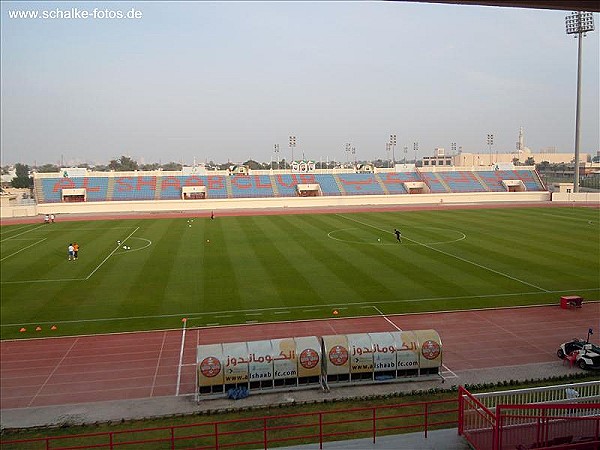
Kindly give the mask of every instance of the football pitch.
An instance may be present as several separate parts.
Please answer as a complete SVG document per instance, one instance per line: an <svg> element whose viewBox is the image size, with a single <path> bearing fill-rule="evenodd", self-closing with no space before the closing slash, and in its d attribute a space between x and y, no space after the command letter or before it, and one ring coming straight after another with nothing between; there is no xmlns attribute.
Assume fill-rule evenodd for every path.
<svg viewBox="0 0 600 450"><path fill-rule="evenodd" d="M598 208L557 208L478 209L249 216L205 218L134 219L124 220L59 222L51 224L5 225L1 227L1 339L180 328L185 317L188 327L325 318L330 318L334 309L342 317L557 303L561 295L580 295L591 300L600 297L600 229ZM67 246L74 241L80 244L79 260L68 261ZM402 231L402 243L395 239L394 228Z"/></svg>

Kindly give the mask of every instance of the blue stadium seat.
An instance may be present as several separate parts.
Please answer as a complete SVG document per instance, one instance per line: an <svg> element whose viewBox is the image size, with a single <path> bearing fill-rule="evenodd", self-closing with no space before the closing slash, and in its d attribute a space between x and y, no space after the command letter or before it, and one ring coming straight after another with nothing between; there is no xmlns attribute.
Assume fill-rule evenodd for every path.
<svg viewBox="0 0 600 450"><path fill-rule="evenodd" d="M370 173L356 173L352 174L339 174L338 178L344 190L347 195L384 195L385 193L375 177L375 175Z"/></svg>
<svg viewBox="0 0 600 450"><path fill-rule="evenodd" d="M442 172L437 173L448 186L452 192L460 193L469 192L485 192L486 190L484 186L477 180L471 171L455 171L451 172Z"/></svg>

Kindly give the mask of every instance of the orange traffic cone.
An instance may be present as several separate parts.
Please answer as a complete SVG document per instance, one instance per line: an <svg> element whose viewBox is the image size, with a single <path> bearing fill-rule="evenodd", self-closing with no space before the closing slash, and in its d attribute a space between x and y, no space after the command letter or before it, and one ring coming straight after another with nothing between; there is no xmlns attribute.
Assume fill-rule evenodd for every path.
<svg viewBox="0 0 600 450"><path fill-rule="evenodd" d="M22 332L20 333L25 332L26 332L26 328L22 327L23 328L20 328L19 332Z"/></svg>

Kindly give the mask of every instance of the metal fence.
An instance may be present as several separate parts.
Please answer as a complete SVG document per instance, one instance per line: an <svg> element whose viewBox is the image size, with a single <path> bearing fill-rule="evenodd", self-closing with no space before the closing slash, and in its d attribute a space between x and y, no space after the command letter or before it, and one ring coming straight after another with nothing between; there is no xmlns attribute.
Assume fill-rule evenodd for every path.
<svg viewBox="0 0 600 450"><path fill-rule="evenodd" d="M459 434L463 435L474 449L490 450L545 448L600 449L600 381L478 394L472 394L462 387L459 388Z"/></svg>
<svg viewBox="0 0 600 450"><path fill-rule="evenodd" d="M332 441L371 437L374 444L379 436L409 432L423 432L426 438L429 430L443 428L453 428L457 426L457 399L401 404L276 416L262 417L174 426L49 437L21 440L3 440L0 445L2 449L36 450L41 449L63 450L86 449L224 449L228 448L243 449L270 448L274 446L316 443L322 448Z"/></svg>

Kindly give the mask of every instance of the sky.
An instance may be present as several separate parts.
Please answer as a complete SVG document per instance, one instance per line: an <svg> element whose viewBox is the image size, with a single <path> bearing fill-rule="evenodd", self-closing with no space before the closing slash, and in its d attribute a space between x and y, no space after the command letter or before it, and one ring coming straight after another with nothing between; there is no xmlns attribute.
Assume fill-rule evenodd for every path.
<svg viewBox="0 0 600 450"><path fill-rule="evenodd" d="M493 151L514 152L520 126L525 128L525 145L535 152L554 146L557 152L574 152L577 72L577 39L565 34L565 11L380 1L220 2L1 2L1 164L104 164L125 154L141 163L176 161L184 163L292 160L289 137L296 136L295 159L347 161L346 143L350 143L358 160L415 158L414 143L418 143L417 157L432 155L436 146L450 151L453 143L464 152L488 152L487 135L494 134ZM596 30L583 39L581 152L595 155L600 148L599 125L600 32ZM63 18L10 18L17 11L51 15ZM392 133L397 136L397 145L390 155L385 149ZM138 15L131 19L105 18L121 12ZM593 15L596 28L600 27L598 14ZM80 15L72 20L64 17L68 13Z"/></svg>

